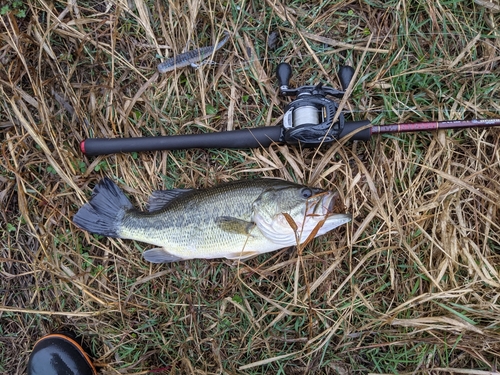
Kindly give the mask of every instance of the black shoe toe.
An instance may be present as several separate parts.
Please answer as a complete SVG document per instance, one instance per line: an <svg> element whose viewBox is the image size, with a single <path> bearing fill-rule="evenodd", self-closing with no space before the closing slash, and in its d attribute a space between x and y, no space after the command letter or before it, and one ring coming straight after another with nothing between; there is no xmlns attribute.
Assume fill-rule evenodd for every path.
<svg viewBox="0 0 500 375"><path fill-rule="evenodd" d="M97 372L88 355L78 343L68 336L61 334L50 334L40 339L35 345L29 359L27 371L28 375L96 375Z"/></svg>

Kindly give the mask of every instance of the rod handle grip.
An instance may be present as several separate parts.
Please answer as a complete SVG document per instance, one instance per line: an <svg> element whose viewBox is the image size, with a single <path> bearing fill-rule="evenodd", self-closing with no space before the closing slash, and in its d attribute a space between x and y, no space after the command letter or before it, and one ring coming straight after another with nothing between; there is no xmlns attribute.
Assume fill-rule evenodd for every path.
<svg viewBox="0 0 500 375"><path fill-rule="evenodd" d="M339 136L339 140L345 137L350 133L356 130L366 126L370 124L370 121L366 120L362 120L360 121L346 122L342 131ZM353 140L368 141L371 137L372 134L371 127L367 128L359 131L353 135L350 139Z"/></svg>
<svg viewBox="0 0 500 375"><path fill-rule="evenodd" d="M80 143L80 149L85 155L92 156L121 153L167 150L176 150L196 148L227 148L240 149L262 147L267 147L274 142L279 142L282 126L271 126L248 129L244 129L224 132L183 135L148 137L114 138L92 138L84 140Z"/></svg>

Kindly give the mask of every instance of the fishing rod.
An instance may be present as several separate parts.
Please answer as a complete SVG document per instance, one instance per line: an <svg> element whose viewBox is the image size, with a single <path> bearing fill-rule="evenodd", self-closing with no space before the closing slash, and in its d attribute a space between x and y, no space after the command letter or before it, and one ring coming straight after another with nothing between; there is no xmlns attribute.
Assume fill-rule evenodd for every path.
<svg viewBox="0 0 500 375"><path fill-rule="evenodd" d="M375 126L366 120L347 122L342 111L338 112L338 103L330 97L341 99L350 83L354 74L354 69L349 66L340 66L338 74L342 90L320 84L313 86L303 86L290 89L289 84L292 72L290 65L282 62L277 68L277 78L280 86L279 90L281 95L297 97L285 107L282 125L238 130L233 131L187 135L121 138L89 138L81 142L80 149L85 155L92 156L120 153L198 148L224 148L237 149L267 147L274 143L299 144L303 147L312 147L337 141L347 136L352 140L368 141L373 134L381 134L428 131L443 129L453 129L500 126L500 119L482 119L404 123Z"/></svg>

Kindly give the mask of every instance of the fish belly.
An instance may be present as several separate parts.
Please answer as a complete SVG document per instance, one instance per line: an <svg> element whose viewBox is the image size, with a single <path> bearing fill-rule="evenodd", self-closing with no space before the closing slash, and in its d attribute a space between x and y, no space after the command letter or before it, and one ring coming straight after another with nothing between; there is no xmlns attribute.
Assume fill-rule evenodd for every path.
<svg viewBox="0 0 500 375"><path fill-rule="evenodd" d="M151 223L147 227L144 222L136 223L141 218L135 218L131 220L125 220L119 231L120 238L140 241L163 248L167 253L182 259L205 259L224 258L233 259L244 258L272 251L277 250L281 247L266 238L256 227L247 235L227 232L221 229L215 224L211 225L195 224L186 225L182 227L163 227L157 224L162 220L157 220L155 224Z"/></svg>

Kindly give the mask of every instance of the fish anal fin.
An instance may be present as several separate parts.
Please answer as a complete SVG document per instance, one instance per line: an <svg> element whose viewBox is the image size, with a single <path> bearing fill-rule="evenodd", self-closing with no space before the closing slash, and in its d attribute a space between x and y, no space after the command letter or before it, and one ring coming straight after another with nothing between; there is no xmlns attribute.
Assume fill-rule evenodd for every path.
<svg viewBox="0 0 500 375"><path fill-rule="evenodd" d="M148 204L148 211L151 212L159 210L163 208L174 200L196 189L172 189L170 190L159 190L153 191L149 199Z"/></svg>
<svg viewBox="0 0 500 375"><path fill-rule="evenodd" d="M216 219L216 224L223 230L227 232L246 235L250 235L250 232L255 225L255 223L228 216L221 216Z"/></svg>
<svg viewBox="0 0 500 375"><path fill-rule="evenodd" d="M169 263L186 260L185 259L171 254L163 248L155 248L147 250L143 253L143 258L147 261L151 262L152 263Z"/></svg>

